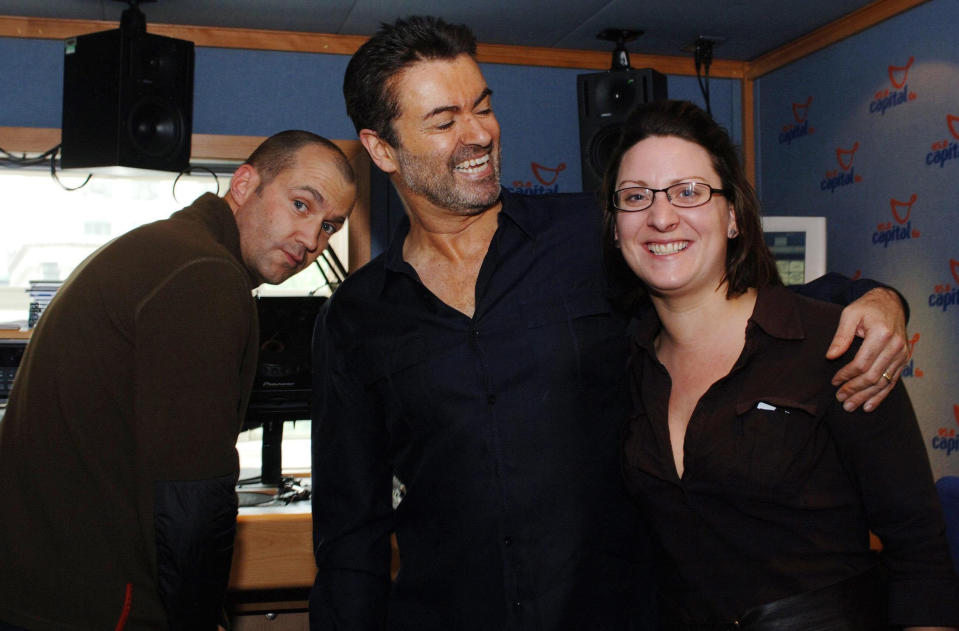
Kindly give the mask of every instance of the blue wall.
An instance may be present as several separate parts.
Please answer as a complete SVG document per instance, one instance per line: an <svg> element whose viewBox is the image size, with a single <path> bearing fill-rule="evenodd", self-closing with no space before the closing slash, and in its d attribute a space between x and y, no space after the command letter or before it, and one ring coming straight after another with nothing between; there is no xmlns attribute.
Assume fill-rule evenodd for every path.
<svg viewBox="0 0 959 631"><path fill-rule="evenodd" d="M860 274L890 283L903 292L912 307L909 331L915 351L904 377L918 415L936 476L959 474L959 373L956 361L959 352L959 241L956 236L959 205L959 40L956 36L959 6L955 0L933 0L768 75L756 82L758 185L767 215L827 216L829 269L852 276Z"/></svg>
<svg viewBox="0 0 959 631"><path fill-rule="evenodd" d="M343 105L341 87L348 56L209 48L198 47L196 53L194 104L194 133L265 136L287 128L305 128L325 136L342 139L356 137ZM494 93L494 106L503 131L504 160L503 173L504 186L576 192L581 185L576 87L576 75L589 71L525 66L482 64L483 71ZM61 127L63 43L58 40L0 38L0 103L0 126ZM710 86L712 108L717 119L727 125L737 142L741 137L740 81L712 79ZM670 97L692 99L703 104L696 78L671 76L667 78ZM531 164L541 165L538 178Z"/></svg>

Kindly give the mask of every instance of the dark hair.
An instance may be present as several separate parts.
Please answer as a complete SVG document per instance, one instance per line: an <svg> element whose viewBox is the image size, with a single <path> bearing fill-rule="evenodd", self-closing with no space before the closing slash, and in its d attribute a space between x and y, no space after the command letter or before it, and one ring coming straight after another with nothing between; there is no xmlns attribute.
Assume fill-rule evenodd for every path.
<svg viewBox="0 0 959 631"><path fill-rule="evenodd" d="M765 244L761 225L759 200L743 169L737 152L727 132L699 107L689 101L661 100L638 106L627 118L623 125L619 142L607 166L603 187L604 220L603 233L604 258L617 301L625 308L632 308L646 293L642 283L627 265L615 243L616 210L611 206L618 173L624 154L637 143L651 136L673 136L695 143L706 150L721 181L721 187L728 202L733 206L739 235L727 241L727 248L724 279L727 283L727 297L734 297L753 287L782 284L772 255Z"/></svg>
<svg viewBox="0 0 959 631"><path fill-rule="evenodd" d="M258 146L245 162L255 168L260 176L260 183L257 189L257 194L279 174L293 165L298 151L305 146L313 144L323 146L332 152L334 161L341 174L349 183L356 183L355 174L346 156L338 146L328 139L308 131L300 130L286 130L269 137Z"/></svg>
<svg viewBox="0 0 959 631"><path fill-rule="evenodd" d="M398 97L395 91L395 79L400 72L419 61L439 59L451 60L463 54L476 55L476 40L470 29L464 25L451 25L439 18L428 16L413 16L397 20L392 26L384 23L371 39L364 43L351 58L345 74L343 89L348 114L358 132L363 129L371 129L392 146L399 146L391 123L400 115Z"/></svg>

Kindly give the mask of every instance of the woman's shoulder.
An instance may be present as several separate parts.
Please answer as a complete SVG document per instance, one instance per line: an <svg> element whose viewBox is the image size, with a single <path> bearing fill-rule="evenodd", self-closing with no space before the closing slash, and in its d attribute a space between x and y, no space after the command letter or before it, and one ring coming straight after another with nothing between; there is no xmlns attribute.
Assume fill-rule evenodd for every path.
<svg viewBox="0 0 959 631"><path fill-rule="evenodd" d="M809 358L821 356L824 363L834 364L836 360L825 360L825 354L838 328L843 307L833 303L801 295L786 287L764 287L760 291L760 303L765 309L765 318L761 323L767 330L774 329L778 337L799 340L805 348L810 349ZM860 345L857 337L846 356L853 356Z"/></svg>

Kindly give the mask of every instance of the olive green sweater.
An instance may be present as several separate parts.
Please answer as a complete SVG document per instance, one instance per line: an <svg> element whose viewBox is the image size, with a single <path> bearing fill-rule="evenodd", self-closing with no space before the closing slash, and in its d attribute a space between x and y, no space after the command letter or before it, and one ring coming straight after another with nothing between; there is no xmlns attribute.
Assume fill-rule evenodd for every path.
<svg viewBox="0 0 959 631"><path fill-rule="evenodd" d="M209 193L167 219L134 229L93 253L66 281L41 318L25 353L0 430L0 621L32 629L104 629L213 628L227 585L236 514L235 484L238 468L235 444L256 365L258 334L256 307L250 292L255 283L241 260L237 226L227 202Z"/></svg>

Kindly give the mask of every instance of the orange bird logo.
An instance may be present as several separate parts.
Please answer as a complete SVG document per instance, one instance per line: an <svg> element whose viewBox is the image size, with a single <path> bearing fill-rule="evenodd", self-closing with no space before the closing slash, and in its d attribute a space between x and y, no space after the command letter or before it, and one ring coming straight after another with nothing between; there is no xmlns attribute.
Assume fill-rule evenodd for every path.
<svg viewBox="0 0 959 631"><path fill-rule="evenodd" d="M805 121L807 116L809 107L814 98L810 95L804 104L796 103L792 103L792 109L795 120L797 123L801 123Z"/></svg>
<svg viewBox="0 0 959 631"><path fill-rule="evenodd" d="M837 160L843 170L849 170L852 166L854 160L854 156L859 147L859 143L857 140L851 149L846 150L839 148L836 149Z"/></svg>
<svg viewBox="0 0 959 631"><path fill-rule="evenodd" d="M914 62L914 57L910 57L906 65L904 66L888 66L888 75L893 86L898 89L903 87L906 83L909 69Z"/></svg>
<svg viewBox="0 0 959 631"><path fill-rule="evenodd" d="M947 125L951 134L959 141L959 116L948 114L946 117L947 121Z"/></svg>
<svg viewBox="0 0 959 631"><path fill-rule="evenodd" d="M566 167L565 163L560 163L556 168L551 168L531 161L531 167L535 177L539 182L545 186L551 186L556 180L560 172L564 171Z"/></svg>
<svg viewBox="0 0 959 631"><path fill-rule="evenodd" d="M903 224L907 222L911 213L911 209L917 198L917 194L913 193L908 202L902 202L894 199L890 199L891 210L894 217L899 224ZM899 212L904 209L906 214L902 217Z"/></svg>
<svg viewBox="0 0 959 631"><path fill-rule="evenodd" d="M920 338L920 334L917 332L906 342L909 348L909 352L908 356L911 358L914 352L916 345Z"/></svg>

